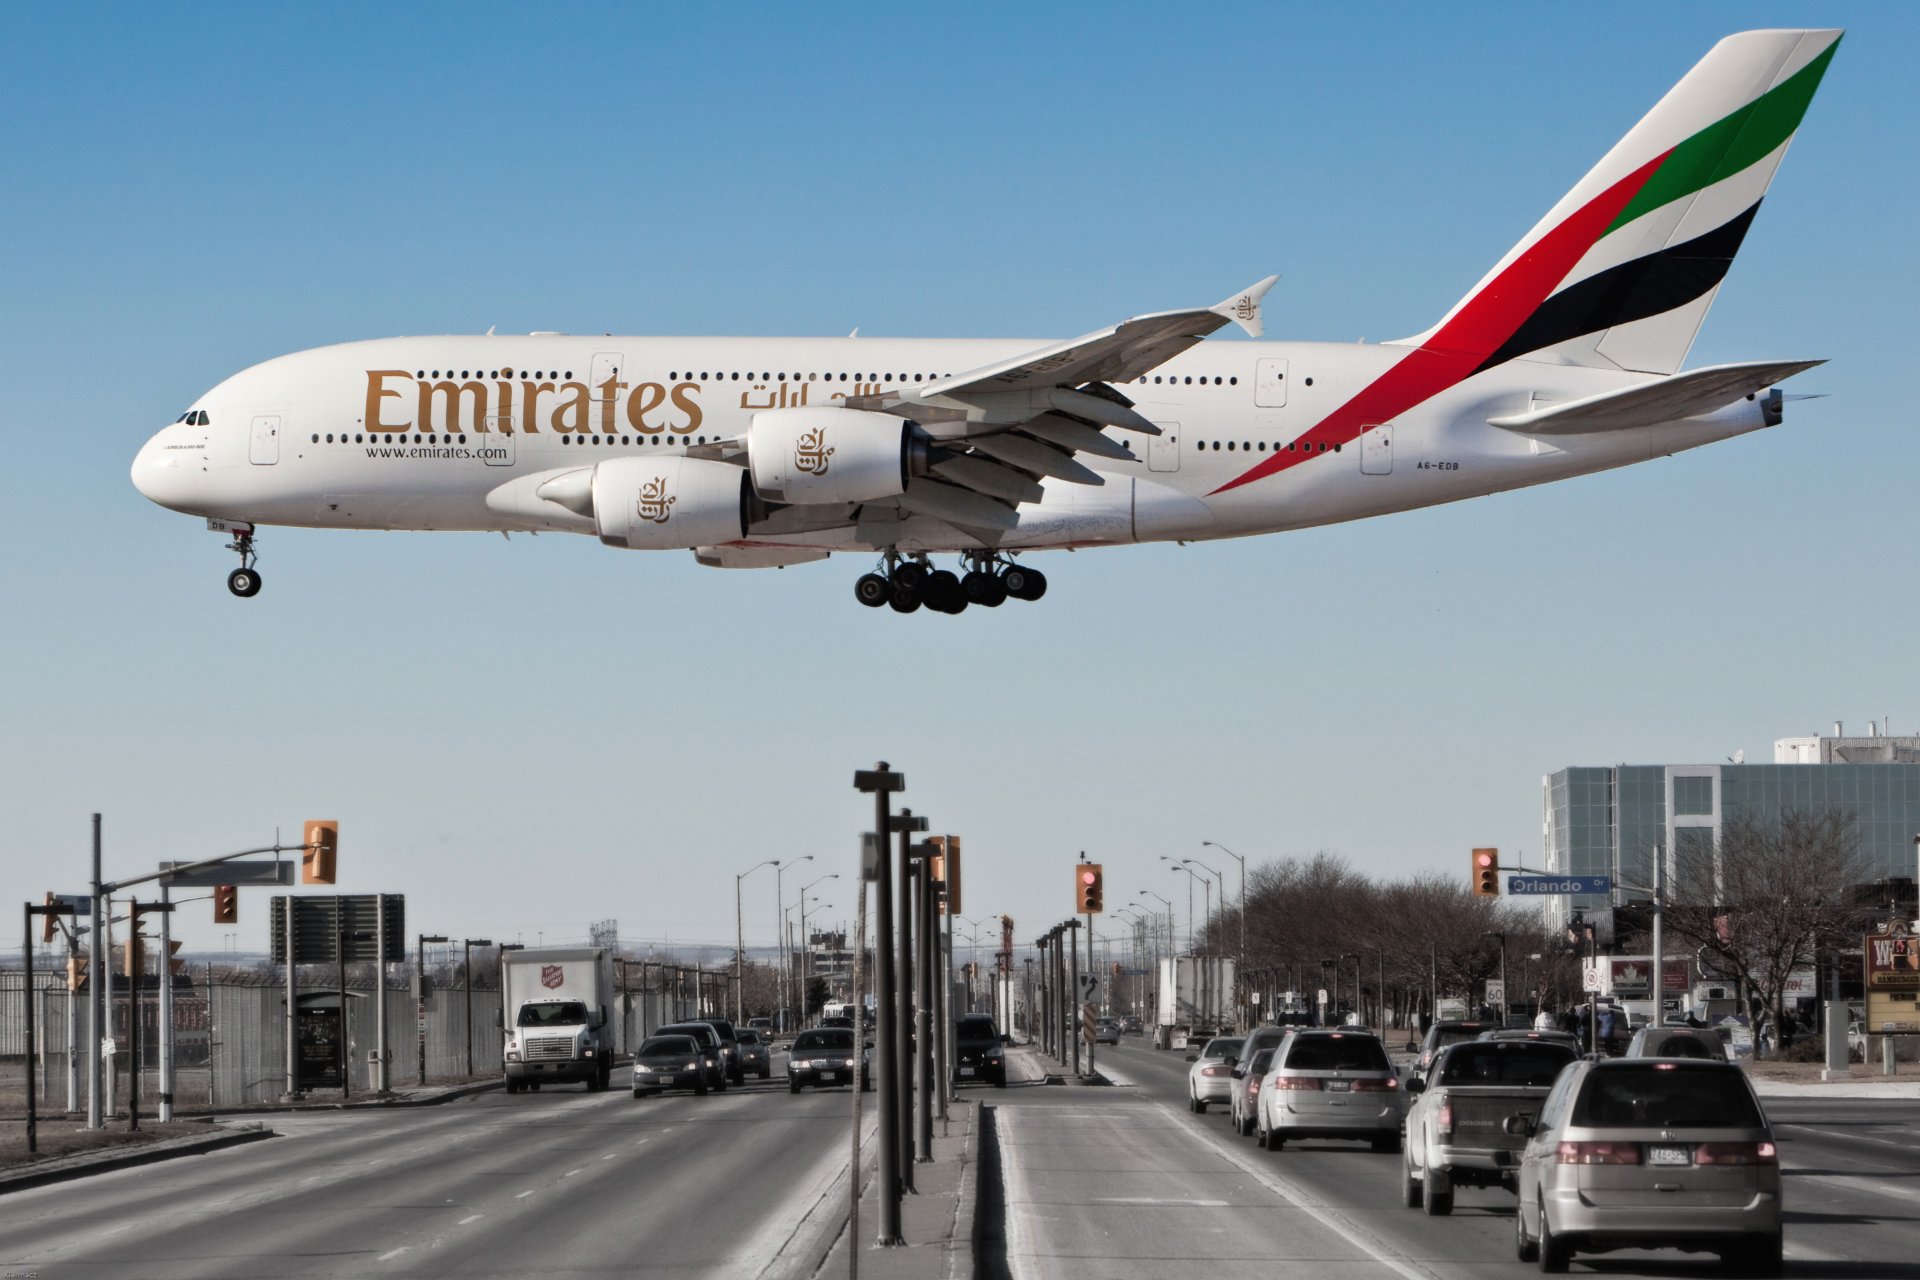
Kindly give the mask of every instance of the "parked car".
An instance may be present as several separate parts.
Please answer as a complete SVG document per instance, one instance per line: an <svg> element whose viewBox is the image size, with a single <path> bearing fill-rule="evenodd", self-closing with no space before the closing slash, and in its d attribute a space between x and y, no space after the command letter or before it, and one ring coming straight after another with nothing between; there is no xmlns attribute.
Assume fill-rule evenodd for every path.
<svg viewBox="0 0 1920 1280"><path fill-rule="evenodd" d="M1377 1152L1400 1150L1402 1110L1400 1083L1381 1041L1371 1034L1348 1034L1344 1030L1298 1028L1281 1043L1262 1082L1255 1110L1255 1135L1260 1147L1278 1152L1288 1139L1310 1137L1368 1140Z"/></svg>
<svg viewBox="0 0 1920 1280"><path fill-rule="evenodd" d="M709 1087L717 1091L725 1091L729 1077L726 1059L718 1031L707 1021L688 1021L663 1026L656 1029L654 1035L679 1035L692 1036L701 1047L704 1055L711 1060L708 1065Z"/></svg>
<svg viewBox="0 0 1920 1280"><path fill-rule="evenodd" d="M1623 1056L1631 1058L1663 1057L1700 1059L1724 1062L1730 1060L1720 1036L1713 1029L1681 1026L1646 1026L1635 1033Z"/></svg>
<svg viewBox="0 0 1920 1280"><path fill-rule="evenodd" d="M1742 1274L1778 1274L1783 1261L1781 1174L1774 1136L1745 1073L1736 1064L1692 1059L1622 1058L1578 1061L1561 1074L1535 1122L1517 1116L1506 1123L1526 1140L1519 1171L1515 1250L1522 1261L1537 1261L1543 1271L1565 1272L1573 1254L1628 1248L1669 1248L1715 1252Z"/></svg>
<svg viewBox="0 0 1920 1280"><path fill-rule="evenodd" d="M787 1076L790 1093L798 1093L803 1087L833 1084L853 1084L858 1070L862 1088L867 1085L864 1057L856 1057L853 1031L845 1028L816 1027L802 1031L797 1035L789 1052Z"/></svg>
<svg viewBox="0 0 1920 1280"><path fill-rule="evenodd" d="M956 1086L963 1082L982 1081L1004 1089L1006 1083L1006 1064L1003 1040L991 1016L982 1014L968 1014L956 1019L953 1038L953 1079Z"/></svg>
<svg viewBox="0 0 1920 1280"><path fill-rule="evenodd" d="M743 1073L751 1070L760 1080L770 1079L771 1070L772 1048L770 1042L757 1028L747 1027L736 1032L736 1041Z"/></svg>
<svg viewBox="0 0 1920 1280"><path fill-rule="evenodd" d="M1409 1075L1426 1073L1439 1049L1458 1042L1477 1038L1485 1032L1498 1029L1491 1021L1438 1021L1429 1026L1420 1044L1417 1057L1409 1069Z"/></svg>
<svg viewBox="0 0 1920 1280"><path fill-rule="evenodd" d="M698 1096L706 1096L711 1064L698 1042L690 1035L675 1034L653 1036L644 1041L634 1054L632 1096L638 1098L672 1089L690 1089Z"/></svg>
<svg viewBox="0 0 1920 1280"><path fill-rule="evenodd" d="M1189 1110L1203 1115L1212 1102L1231 1102L1233 1084L1231 1073L1242 1047L1244 1037L1214 1037L1188 1056L1194 1065L1189 1069Z"/></svg>
<svg viewBox="0 0 1920 1280"><path fill-rule="evenodd" d="M1254 1125L1254 1110L1264 1076L1276 1051L1275 1046L1258 1049L1251 1058L1235 1066L1231 1074L1233 1082L1230 1112L1234 1129L1242 1136L1251 1135Z"/></svg>
<svg viewBox="0 0 1920 1280"><path fill-rule="evenodd" d="M1430 1216L1451 1213L1456 1187L1501 1187L1512 1192L1523 1139L1507 1131L1505 1123L1511 1116L1535 1117L1560 1072L1578 1058L1578 1048L1553 1041L1487 1037L1451 1045L1439 1052L1427 1074L1408 1079L1401 1192L1405 1207L1423 1207Z"/></svg>

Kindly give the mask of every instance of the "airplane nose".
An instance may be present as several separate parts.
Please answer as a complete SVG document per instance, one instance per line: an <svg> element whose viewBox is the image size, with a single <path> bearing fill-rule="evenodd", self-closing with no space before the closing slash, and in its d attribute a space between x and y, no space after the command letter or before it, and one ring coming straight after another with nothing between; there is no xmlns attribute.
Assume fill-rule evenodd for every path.
<svg viewBox="0 0 1920 1280"><path fill-rule="evenodd" d="M144 496L155 503L172 509L185 511L206 464L204 443L197 449L189 442L179 438L173 427L154 435L136 454L130 472L133 485Z"/></svg>

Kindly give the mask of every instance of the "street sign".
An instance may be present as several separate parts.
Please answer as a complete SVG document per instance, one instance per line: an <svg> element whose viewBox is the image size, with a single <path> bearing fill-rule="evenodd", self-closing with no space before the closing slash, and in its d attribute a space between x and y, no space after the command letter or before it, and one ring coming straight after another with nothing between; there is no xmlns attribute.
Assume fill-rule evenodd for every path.
<svg viewBox="0 0 1920 1280"><path fill-rule="evenodd" d="M1567 876L1519 874L1508 876L1507 891L1509 895L1607 894L1611 891L1611 876Z"/></svg>
<svg viewBox="0 0 1920 1280"><path fill-rule="evenodd" d="M162 882L177 888L264 885L291 886L295 881L296 864L291 861L272 862L262 861L233 861L191 871L173 872L173 867L187 864L164 862L160 864Z"/></svg>
<svg viewBox="0 0 1920 1280"><path fill-rule="evenodd" d="M861 878L867 881L877 881L879 874L879 866L881 855L881 848L878 838L872 833L863 833L861 837Z"/></svg>
<svg viewBox="0 0 1920 1280"><path fill-rule="evenodd" d="M1504 1006L1506 998L1503 979L1490 979L1485 982L1485 1003L1498 1009Z"/></svg>
<svg viewBox="0 0 1920 1280"><path fill-rule="evenodd" d="M379 894L317 896L275 896L271 901L271 963L285 963L287 946L287 903L293 903L294 963L379 962L376 944ZM386 961L394 964L406 960L404 894L384 894Z"/></svg>
<svg viewBox="0 0 1920 1280"><path fill-rule="evenodd" d="M1089 974L1083 974L1079 976L1080 998L1083 1004L1094 1000L1098 992L1099 980L1097 976Z"/></svg>
<svg viewBox="0 0 1920 1280"><path fill-rule="evenodd" d="M1590 993L1598 992L1601 988L1601 961L1596 958L1582 960L1583 991Z"/></svg>

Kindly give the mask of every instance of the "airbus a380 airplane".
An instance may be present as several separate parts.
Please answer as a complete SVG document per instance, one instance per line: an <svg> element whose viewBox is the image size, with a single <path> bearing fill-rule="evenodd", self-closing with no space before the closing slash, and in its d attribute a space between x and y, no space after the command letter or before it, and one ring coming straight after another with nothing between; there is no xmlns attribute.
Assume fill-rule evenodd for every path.
<svg viewBox="0 0 1920 1280"><path fill-rule="evenodd" d="M131 476L143 495L231 534L242 565L228 579L234 595L256 594L255 526L579 532L631 550L693 550L703 565L783 567L856 551L883 562L855 584L862 604L950 612L1041 596L1046 580L1018 552L1270 533L1428 506L1626 465L1779 424L1785 398L1773 385L1819 360L1762 361L1680 371L1683 360L1837 45L1839 30L1782 30L1741 33L1720 41L1453 309L1422 335L1383 344L1201 343L1229 322L1261 336L1261 301L1271 277L1213 307L1144 315L1070 341L493 336L400 338L327 347L270 360L223 381L140 449ZM965 575L931 567L933 553L959 553Z"/></svg>

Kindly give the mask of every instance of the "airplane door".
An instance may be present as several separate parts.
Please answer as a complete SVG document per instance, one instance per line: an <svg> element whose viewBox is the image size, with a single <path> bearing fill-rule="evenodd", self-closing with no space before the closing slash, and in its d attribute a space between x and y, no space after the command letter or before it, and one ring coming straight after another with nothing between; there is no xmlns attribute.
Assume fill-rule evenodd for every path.
<svg viewBox="0 0 1920 1280"><path fill-rule="evenodd" d="M1256 407L1285 407L1287 394L1287 361L1283 359L1259 359L1256 364Z"/></svg>
<svg viewBox="0 0 1920 1280"><path fill-rule="evenodd" d="M1390 475L1392 468L1392 422L1365 427L1360 439L1361 449L1360 469L1362 474L1373 475Z"/></svg>
<svg viewBox="0 0 1920 1280"><path fill-rule="evenodd" d="M604 402L614 398L614 388L607 384L619 378L623 364L622 354L615 352L601 352L592 356L590 384L595 402Z"/></svg>
<svg viewBox="0 0 1920 1280"><path fill-rule="evenodd" d="M280 415L258 415L253 417L249 450L249 462L258 465L273 465L278 461L281 420Z"/></svg>
<svg viewBox="0 0 1920 1280"><path fill-rule="evenodd" d="M1162 434L1149 438L1148 464L1152 472L1174 472L1178 470L1180 461L1179 446L1180 427L1178 423L1158 422Z"/></svg>
<svg viewBox="0 0 1920 1280"><path fill-rule="evenodd" d="M517 436L512 415L490 415L486 420L487 434L478 436L479 446L484 451L483 460L489 466L512 466L515 460Z"/></svg>

